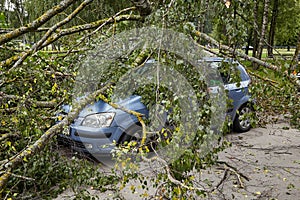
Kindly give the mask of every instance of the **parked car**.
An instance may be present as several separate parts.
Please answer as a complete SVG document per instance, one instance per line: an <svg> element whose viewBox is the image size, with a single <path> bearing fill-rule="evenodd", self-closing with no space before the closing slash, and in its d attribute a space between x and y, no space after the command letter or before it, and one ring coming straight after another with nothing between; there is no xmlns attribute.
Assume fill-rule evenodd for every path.
<svg viewBox="0 0 300 200"><path fill-rule="evenodd" d="M221 66L223 62L227 63L232 66L230 68L232 72L229 74L225 74L221 71L221 77L222 77L225 89L228 91L228 98L232 100L232 106L228 106L227 115L230 116L233 123L233 127L234 131L239 132L245 132L250 130L251 126L251 119L250 114L252 114L254 101L251 98L249 91L249 85L251 81L250 77L244 67L238 62L232 59L228 59L224 60L223 58L207 58L205 62L212 63L209 65L213 66L214 65ZM238 80L234 79L230 74L235 74L240 76Z"/></svg>
<svg viewBox="0 0 300 200"><path fill-rule="evenodd" d="M249 45L251 46L248 46L248 50L253 50L253 46ZM247 46L242 46L243 51L244 50L247 49Z"/></svg>
<svg viewBox="0 0 300 200"><path fill-rule="evenodd" d="M86 106L86 108L82 110L77 118L66 131L58 136L58 140L63 143L71 146L75 151L104 154L105 153L110 153L115 146L115 143L119 144L136 138L135 134L141 134L141 127L137 118L119 109L116 109L101 100L99 100L93 104ZM234 79L228 74L221 72L222 77L225 89L228 90L228 97L234 101L228 110L228 115L231 119L233 123L233 129L238 132L243 132L248 131L251 127L251 123L249 115L253 110L252 107L251 97L249 93L248 88L251 80L244 67L239 63L230 59L214 57L204 59L211 68L219 68L224 62L230 65L232 69L240 75L240 82L233 82ZM134 95L117 103L120 105L128 109L144 114L145 118L149 116L149 112L146 106L141 101L142 96ZM66 105L63 108L65 113L70 112L70 106ZM210 87L209 90L214 91Z"/></svg>

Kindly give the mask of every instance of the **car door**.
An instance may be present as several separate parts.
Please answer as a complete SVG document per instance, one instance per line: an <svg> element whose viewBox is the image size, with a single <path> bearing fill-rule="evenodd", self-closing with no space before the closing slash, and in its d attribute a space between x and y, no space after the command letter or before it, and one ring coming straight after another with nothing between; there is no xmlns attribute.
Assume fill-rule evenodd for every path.
<svg viewBox="0 0 300 200"><path fill-rule="evenodd" d="M235 111L237 109L241 106L240 105L244 103L243 100L248 94L248 86L250 82L250 78L246 71L245 70L239 63L233 65L230 69L230 74L229 72L227 76L223 74L224 78L225 89L228 90L228 96L232 101L232 107Z"/></svg>

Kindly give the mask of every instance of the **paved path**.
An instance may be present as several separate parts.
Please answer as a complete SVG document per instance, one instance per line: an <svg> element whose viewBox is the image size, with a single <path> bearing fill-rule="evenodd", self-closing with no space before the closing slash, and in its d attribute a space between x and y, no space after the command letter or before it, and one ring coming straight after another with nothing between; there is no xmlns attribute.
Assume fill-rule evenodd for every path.
<svg viewBox="0 0 300 200"><path fill-rule="evenodd" d="M287 124L283 124L269 125L265 128L257 128L253 129L248 132L240 134L231 134L225 137L232 143L232 146L219 154L219 160L225 162L236 169L239 173L246 176L249 180L236 176L238 175L224 165L214 167L208 170L204 170L201 174L195 174L196 181L206 187L212 189L208 185L214 186L219 185L218 189L205 199L235 199L240 200L244 199L289 200L295 200L300 199L300 131L295 129L290 129ZM139 187L140 183L137 181L131 181L120 193L126 199L147 199L139 196L146 192L151 195L155 195L156 189L150 187L146 190ZM116 192L108 191L104 194L94 190L89 190L90 194L95 195L100 199L112 199ZM73 194L66 192L56 199L69 199ZM138 188L135 193L130 192L130 185L134 185ZM151 172L146 170L145 175L151 176ZM205 179L212 181L206 186ZM145 170L150 166L144 166ZM227 176L224 175L227 170ZM200 199L198 196L194 199ZM104 171L108 169L103 168Z"/></svg>
<svg viewBox="0 0 300 200"><path fill-rule="evenodd" d="M232 166L236 167L240 172L249 178L249 182L242 178L243 182L244 188L240 188L240 186L235 175L229 176L220 187L221 191L212 196L211 199L220 199L220 197L227 199L264 199L293 200L300 199L300 130L290 129L286 130L288 126L287 124L277 124L275 125L268 125L267 128L257 128L242 134L231 134L227 136L228 140L232 142L232 147L227 149L219 155L220 160L225 161ZM223 175L220 170L214 169L216 173L213 174L220 174L216 180L220 179Z"/></svg>

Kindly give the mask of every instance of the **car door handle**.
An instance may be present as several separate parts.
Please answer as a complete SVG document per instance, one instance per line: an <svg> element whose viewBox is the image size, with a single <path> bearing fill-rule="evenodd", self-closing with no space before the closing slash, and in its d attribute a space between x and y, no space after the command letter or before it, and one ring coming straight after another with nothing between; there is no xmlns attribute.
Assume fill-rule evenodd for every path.
<svg viewBox="0 0 300 200"><path fill-rule="evenodd" d="M237 92L241 92L243 90L240 89L236 89L233 91Z"/></svg>

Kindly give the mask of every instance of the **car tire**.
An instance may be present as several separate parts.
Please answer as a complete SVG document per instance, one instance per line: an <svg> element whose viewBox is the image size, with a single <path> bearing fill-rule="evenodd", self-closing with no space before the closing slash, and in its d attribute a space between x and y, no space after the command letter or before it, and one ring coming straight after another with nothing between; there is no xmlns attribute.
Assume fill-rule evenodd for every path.
<svg viewBox="0 0 300 200"><path fill-rule="evenodd" d="M140 147L141 147L141 142L143 134L142 130L142 126L138 124L136 124L132 126L125 131L119 140L119 144L121 145L125 145L130 142L132 141L136 141L137 143L133 149L136 150ZM150 151L154 151L152 150L155 149L156 145L153 138L152 137L150 138L146 138L145 144L142 146L147 146Z"/></svg>
<svg viewBox="0 0 300 200"><path fill-rule="evenodd" d="M237 113L236 114L235 118L233 122L233 127L234 131L241 133L242 132L246 132L250 130L251 128L251 113L253 113L253 109L252 108L249 104L245 104L239 108Z"/></svg>
<svg viewBox="0 0 300 200"><path fill-rule="evenodd" d="M125 131L119 140L119 144L126 144L124 143L129 142L133 140L138 141L141 139L142 135L142 127L140 125L136 124L134 125L133 125Z"/></svg>

